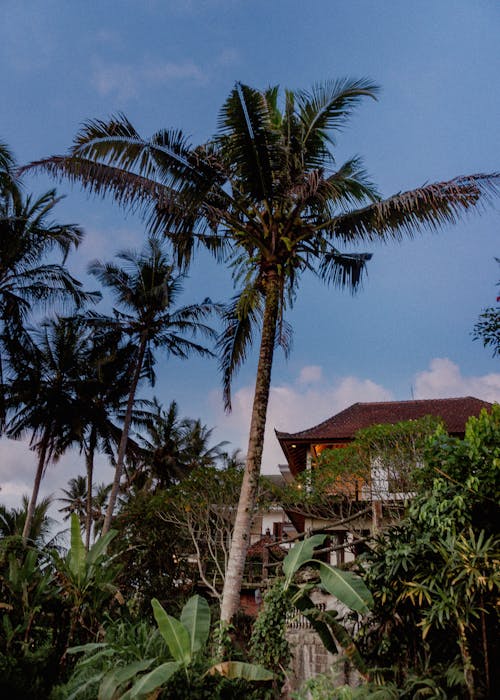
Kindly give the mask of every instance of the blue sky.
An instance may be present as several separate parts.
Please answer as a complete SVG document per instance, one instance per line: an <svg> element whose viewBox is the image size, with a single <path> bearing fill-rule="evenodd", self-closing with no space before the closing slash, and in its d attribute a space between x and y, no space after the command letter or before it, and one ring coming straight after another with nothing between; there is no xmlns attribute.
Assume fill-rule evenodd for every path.
<svg viewBox="0 0 500 700"><path fill-rule="evenodd" d="M206 140L216 130L218 110L237 79L260 88L276 83L289 88L309 88L314 82L342 76L369 76L383 88L378 102L364 102L339 140L337 160L360 154L383 195L459 175L500 170L500 52L498 48L500 5L494 0L349 1L319 0L307 3L294 0L159 0L22 1L0 5L0 139L9 144L20 163L65 151L83 120L123 111L145 137L161 127L181 127L196 143ZM277 352L268 426L291 431L308 427L354 402L472 394L490 400L500 400L500 367L480 343L471 341L471 329L482 308L495 302L497 292L500 221L500 201L481 216L471 215L459 225L388 247L372 246L373 258L363 290L354 298L305 277L296 305L288 317L294 328L294 346L288 362ZM230 418L223 415L216 363L197 360L182 364L159 358L156 394L165 405L175 398L183 415L201 418L216 429L216 440L227 439L244 451L256 358L252 357L235 382L235 408ZM144 239L143 223L109 203L87 197L64 182L57 189L67 195L58 208L58 220L79 223L87 233L85 244L68 262L72 271L84 280L87 263L94 258L111 259L119 248L139 247ZM2 497L9 504L30 488L35 461L24 445L0 441ZM203 255L196 262L186 283L184 302L199 300L207 295L222 302L233 293L229 274ZM44 489L52 492L84 468L76 453L48 471ZM271 432L265 448L264 471L271 472L282 458ZM39 193L55 184L40 175L26 180L27 188ZM110 480L112 471L103 464L99 478Z"/></svg>

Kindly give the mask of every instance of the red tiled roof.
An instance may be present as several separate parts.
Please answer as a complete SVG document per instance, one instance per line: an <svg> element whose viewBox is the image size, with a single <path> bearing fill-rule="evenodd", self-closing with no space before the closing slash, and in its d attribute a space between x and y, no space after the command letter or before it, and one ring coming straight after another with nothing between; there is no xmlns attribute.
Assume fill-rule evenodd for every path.
<svg viewBox="0 0 500 700"><path fill-rule="evenodd" d="M455 435L463 436L468 417L477 416L483 408L490 409L493 404L473 397L462 397L460 398L431 399L403 401L356 403L321 423L305 430L294 433L275 431L277 437L286 456L291 472L295 475L304 468L308 446L312 443L341 443L351 441L358 430L377 424L392 424L408 420L414 420L429 415L440 417L443 421L448 432Z"/></svg>
<svg viewBox="0 0 500 700"><path fill-rule="evenodd" d="M271 545L270 549L271 549L274 556L280 559L284 557L286 553L286 551L276 544L272 544L276 541L271 535L265 535L249 547L247 553L247 558L252 559L262 559L264 549L267 545Z"/></svg>
<svg viewBox="0 0 500 700"><path fill-rule="evenodd" d="M428 415L439 417L443 420L449 433L464 433L466 423L469 417L478 415L483 408L490 409L491 403L472 397L463 397L459 398L433 399L363 403L357 403L317 425L305 430L295 433L275 432L280 441L289 439L302 440L311 440L352 439L358 430L377 424L393 424L401 421L418 419Z"/></svg>

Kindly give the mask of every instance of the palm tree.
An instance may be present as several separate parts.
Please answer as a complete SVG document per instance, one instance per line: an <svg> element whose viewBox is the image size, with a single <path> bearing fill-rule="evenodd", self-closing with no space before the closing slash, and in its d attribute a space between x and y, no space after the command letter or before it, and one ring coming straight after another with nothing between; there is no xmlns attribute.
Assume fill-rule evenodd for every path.
<svg viewBox="0 0 500 700"><path fill-rule="evenodd" d="M57 156L29 165L83 184L85 188L102 195L111 194L120 205L139 209L152 229L170 238L180 262L187 266L196 243L205 245L232 267L241 290L226 313L227 326L221 340L223 382L226 407L231 405L230 389L232 377L247 355L254 334L260 326L260 347L246 465L222 604L222 620L230 620L237 608L261 461L274 350L277 341L287 346L287 328L280 319L296 293L302 272L309 271L335 286L358 289L370 254L341 252L338 246L395 241L457 221L465 213L498 192L498 174L478 174L423 186L382 200L367 177L360 159L355 157L338 166L333 154L336 133L342 130L360 100L377 96L377 87L370 80L341 79L314 86L311 91L286 91L281 109L277 86L263 92L237 82L222 108L217 136L201 146L192 146L179 130L162 130L145 140L122 114L106 122L97 119L84 124L67 156Z"/></svg>
<svg viewBox="0 0 500 700"><path fill-rule="evenodd" d="M65 514L63 520L68 520L73 512L77 514L81 526L84 526L86 519L87 482L85 476L78 476L69 480L67 489L61 489L63 496L58 498L60 502L65 504L58 511Z"/></svg>
<svg viewBox="0 0 500 700"><path fill-rule="evenodd" d="M30 434L30 447L37 452L38 461L34 483L23 531L23 539L25 543L30 535L42 477L49 463L57 460L70 445L78 441L81 429L80 410L77 391L82 367L86 357L87 339L81 332L81 323L73 319L58 318L43 323L39 329L26 334L22 344L7 331L4 341L9 352L9 369L11 374L7 382L6 403L8 419L6 427L7 436L14 439L20 439Z"/></svg>
<svg viewBox="0 0 500 700"><path fill-rule="evenodd" d="M59 512L65 513L64 520L68 520L73 512L77 514L81 527L88 534L88 515L89 511L88 502L88 479L84 476L78 476L69 480L67 489L61 489L63 496L58 498L60 502L66 504L59 508ZM111 487L111 485L99 484L94 488L92 488L91 497L90 514L91 520L94 524L94 541L101 528L104 517L104 512ZM89 542L86 542L86 549L89 550Z"/></svg>
<svg viewBox="0 0 500 700"><path fill-rule="evenodd" d="M90 300L96 301L101 295L82 292L80 282L71 276L62 264L42 264L42 260L54 251L60 251L64 262L72 248L76 248L82 240L83 231L75 224L58 224L50 219L60 198L53 189L36 198L31 195L24 196L20 182L13 175L14 162L9 152L0 143L0 323L13 324L17 327L21 326L31 308L33 303L44 303L50 305L57 301L74 303L77 307Z"/></svg>
<svg viewBox="0 0 500 700"><path fill-rule="evenodd" d="M107 484L101 483L96 485L92 501L92 519L94 523L93 539L96 540L98 535L102 532L102 528L108 503L109 495L113 484Z"/></svg>
<svg viewBox="0 0 500 700"><path fill-rule="evenodd" d="M186 477L196 467L212 466L223 457L222 449L227 443L223 441L213 446L209 445L214 429L208 429L199 419L179 418L177 402L173 401L165 411L155 397L152 403L152 410L145 417L142 434L139 441L143 454L142 459L144 471L153 479L156 486L165 489Z"/></svg>
<svg viewBox="0 0 500 700"><path fill-rule="evenodd" d="M188 473L188 468L183 455L186 432L189 426L189 420L185 418L180 418L177 403L173 400L167 409L163 408L156 397L152 401L151 410L145 415L139 441L140 446L143 452L141 462L141 470L148 481L152 481L160 488L164 489L183 479Z"/></svg>
<svg viewBox="0 0 500 700"><path fill-rule="evenodd" d="M15 165L13 157L4 145L0 144L0 383L2 380L4 359L3 354L5 329L9 327L11 340L17 336L20 343L28 314L34 305L52 307L54 303L65 304L69 302L78 307L89 301L97 301L100 294L83 292L81 283L71 276L64 265L44 262L48 255L59 250L64 262L71 249L78 247L83 235L81 229L73 224L58 224L50 219L59 200L54 189L37 198L23 193L20 181L14 175Z"/></svg>
<svg viewBox="0 0 500 700"><path fill-rule="evenodd" d="M202 321L217 308L208 298L201 303L175 308L175 302L182 289L183 276L176 274L158 240L151 236L142 252L124 251L117 256L124 266L94 261L88 269L101 283L111 291L121 308L113 310L114 318L100 318L101 325L118 329L134 343L136 348L129 378L128 397L116 463L115 474L102 534L108 533L119 489L131 424L135 398L139 380L145 374L152 383L154 379L154 348L161 348L168 354L186 360L192 352L204 356L214 356L208 349L190 339L200 334L210 338L215 338L215 332ZM97 325L100 319L96 316L94 320Z"/></svg>
<svg viewBox="0 0 500 700"><path fill-rule="evenodd" d="M94 328L89 317L82 320L89 331L87 352L77 391L80 408L80 419L81 425L79 445L85 456L87 479L85 530L85 541L87 550L89 549L93 517L93 479L95 454L98 450L106 454L114 464L114 453L120 441L121 430L114 420L121 414L123 402L128 397L130 365L133 361L135 350L130 343L121 343L119 333L112 329Z"/></svg>
<svg viewBox="0 0 500 700"><path fill-rule="evenodd" d="M0 192L2 197L6 195L7 190L16 182L15 171L15 160L7 145L0 141Z"/></svg>
<svg viewBox="0 0 500 700"><path fill-rule="evenodd" d="M188 472L198 467L204 467L213 466L223 461L225 453L223 449L228 443L228 441L221 441L214 445L210 446L214 429L208 427L202 423L200 419L190 419L188 423L188 429L185 436L184 457Z"/></svg>
<svg viewBox="0 0 500 700"><path fill-rule="evenodd" d="M21 536L25 525L29 504L29 500L27 496L23 496L20 508L9 508L0 503L0 538L11 536ZM52 497L48 496L40 500L37 504L34 512L31 529L31 539L36 546L42 546L46 544L53 529L54 521L48 514L49 509L52 503Z"/></svg>

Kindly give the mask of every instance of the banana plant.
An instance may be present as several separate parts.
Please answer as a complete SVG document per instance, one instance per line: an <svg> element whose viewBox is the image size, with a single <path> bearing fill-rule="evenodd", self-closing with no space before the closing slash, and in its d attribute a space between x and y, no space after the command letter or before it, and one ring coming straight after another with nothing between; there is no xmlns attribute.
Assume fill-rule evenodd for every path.
<svg viewBox="0 0 500 700"><path fill-rule="evenodd" d="M345 628L337 619L338 612L334 610L320 611L316 607L308 594L316 584L298 585L294 583L294 578L299 569L308 565L319 571L320 579L320 587L350 609L361 614L368 614L373 605L373 597L361 577L351 572L340 569L314 558L314 550L324 543L326 535L315 535L294 545L283 561L284 590L292 604L303 614L318 634L326 649L333 654L338 654L337 643L343 648L344 652L362 675L367 675L367 668L354 642Z"/></svg>
<svg viewBox="0 0 500 700"><path fill-rule="evenodd" d="M89 632L93 632L100 625L103 609L114 597L121 605L124 600L114 582L120 568L115 559L119 555L109 556L107 551L112 539L117 535L116 531L111 531L97 540L87 552L82 537L78 517L74 512L71 516L70 547L66 557L61 557L55 550L52 554L63 596L69 604L71 621L68 641L72 641L76 632L77 627L84 627Z"/></svg>
<svg viewBox="0 0 500 700"><path fill-rule="evenodd" d="M146 658L112 670L101 676L98 694L99 700L144 700L157 698L160 687L166 684L176 673L181 672L185 677L184 683L189 687L195 676L199 676L199 666L193 667L206 650L210 631L210 610L207 601L196 594L188 600L181 613L180 620L168 615L157 599L151 600L154 616L160 633L166 643L172 659L168 661L158 664L158 658ZM251 682L263 682L272 680L273 673L261 666L237 661L224 661L208 667L203 675L206 677L218 674L230 680L241 679ZM93 651L99 648L99 653L105 653L104 643L75 648L69 651Z"/></svg>

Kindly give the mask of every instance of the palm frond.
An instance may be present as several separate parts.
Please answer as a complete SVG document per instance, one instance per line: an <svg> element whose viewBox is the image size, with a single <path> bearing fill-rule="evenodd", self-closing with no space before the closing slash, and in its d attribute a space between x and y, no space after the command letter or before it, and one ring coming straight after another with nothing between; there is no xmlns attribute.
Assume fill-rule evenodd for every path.
<svg viewBox="0 0 500 700"><path fill-rule="evenodd" d="M356 79L344 78L316 84L310 92L302 90L295 92L295 98L298 109L298 115L302 128L302 141L301 146L304 150L305 161L309 167L316 167L324 162L325 152L325 144L335 144L333 133L342 129L362 98L367 97L375 99L379 89L377 85L367 78Z"/></svg>
<svg viewBox="0 0 500 700"><path fill-rule="evenodd" d="M219 119L220 132L225 136L218 141L226 161L232 163L240 179L244 181L246 190L259 201L272 199L273 189L273 178L270 154L273 138L273 133L265 96L259 91L238 82L223 107Z"/></svg>
<svg viewBox="0 0 500 700"><path fill-rule="evenodd" d="M180 177L183 182L189 172L189 177L197 177L197 169L189 161L190 147L182 131L165 129L155 134L152 139L143 139L123 114L118 114L106 122L102 120L91 120L86 122L78 133L70 150L70 156L102 163L116 167L126 171L140 173L143 177L166 184L170 181L175 182Z"/></svg>
<svg viewBox="0 0 500 700"><path fill-rule="evenodd" d="M411 237L422 230L436 230L443 225L457 223L465 213L486 203L494 196L498 196L500 192L500 172L459 177L449 181L432 184L396 195L358 210L336 217L325 223L325 229L344 242L382 240L380 241L401 240L406 237Z"/></svg>
<svg viewBox="0 0 500 700"><path fill-rule="evenodd" d="M344 254L334 249L324 254L321 260L318 273L321 278L336 287L341 288L349 288L353 294L359 287L366 272L366 263L371 259L372 255L368 253L362 253Z"/></svg>
<svg viewBox="0 0 500 700"><path fill-rule="evenodd" d="M131 209L145 215L154 207L162 206L167 207L171 206L176 196L168 187L137 173L120 168L76 156L53 156L46 159L31 162L20 170L21 174L35 170L42 171L50 175L60 181L67 180L71 183L79 183L86 190L99 196L111 195L116 202L127 209Z"/></svg>
<svg viewBox="0 0 500 700"><path fill-rule="evenodd" d="M356 156L347 161L331 175L327 179L329 199L338 206L349 206L356 205L368 199L374 202L380 200L380 195L376 186L370 178L367 173L361 158Z"/></svg>
<svg viewBox="0 0 500 700"><path fill-rule="evenodd" d="M224 328L218 339L216 346L219 357L219 368L222 374L224 407L227 412L231 411L231 386L234 375L245 361L252 344L257 325L262 315L262 298L260 292L254 287L250 287L244 289L239 295L235 296L227 307L223 315Z"/></svg>

